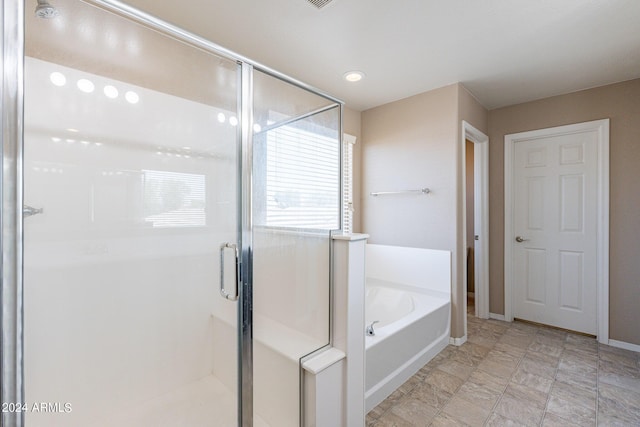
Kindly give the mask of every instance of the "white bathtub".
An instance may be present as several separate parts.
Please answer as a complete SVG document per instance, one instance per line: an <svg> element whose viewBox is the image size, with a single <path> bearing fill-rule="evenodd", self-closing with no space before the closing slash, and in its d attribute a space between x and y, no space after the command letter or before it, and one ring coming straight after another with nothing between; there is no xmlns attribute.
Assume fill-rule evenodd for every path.
<svg viewBox="0 0 640 427"><path fill-rule="evenodd" d="M367 271L365 303L365 325L378 321L374 326L375 336L365 336L366 361L365 376L365 408L367 412L377 405L448 345L450 333L450 252L374 245L367 245Z"/></svg>

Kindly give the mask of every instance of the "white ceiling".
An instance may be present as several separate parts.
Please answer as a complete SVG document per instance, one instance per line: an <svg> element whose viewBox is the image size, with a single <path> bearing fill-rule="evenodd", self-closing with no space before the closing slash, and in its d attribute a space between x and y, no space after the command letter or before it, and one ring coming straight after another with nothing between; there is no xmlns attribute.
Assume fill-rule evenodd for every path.
<svg viewBox="0 0 640 427"><path fill-rule="evenodd" d="M124 0L130 4L206 38L238 53L314 86L345 101L348 107L362 110L457 82L463 83L485 107L489 109L640 77L640 0L334 0L321 10L304 0L184 0L180 1ZM343 73L354 69L363 71L367 78L355 84L344 81Z"/></svg>

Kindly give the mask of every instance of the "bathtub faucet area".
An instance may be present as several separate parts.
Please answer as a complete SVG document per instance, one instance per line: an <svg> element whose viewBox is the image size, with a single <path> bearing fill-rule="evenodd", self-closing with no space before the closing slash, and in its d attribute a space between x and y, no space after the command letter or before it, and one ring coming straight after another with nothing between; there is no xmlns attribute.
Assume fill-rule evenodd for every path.
<svg viewBox="0 0 640 427"><path fill-rule="evenodd" d="M379 323L379 320L376 320L372 322L366 327L366 335L370 336L374 336L375 334L374 325L377 323Z"/></svg>

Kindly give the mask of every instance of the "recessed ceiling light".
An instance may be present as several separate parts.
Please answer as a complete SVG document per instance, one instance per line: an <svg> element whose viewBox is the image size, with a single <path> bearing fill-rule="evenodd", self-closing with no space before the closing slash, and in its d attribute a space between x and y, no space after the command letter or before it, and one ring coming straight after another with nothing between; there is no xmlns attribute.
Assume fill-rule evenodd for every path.
<svg viewBox="0 0 640 427"><path fill-rule="evenodd" d="M89 93L93 92L95 88L95 85L90 80L86 79L81 79L77 81L77 86L82 92Z"/></svg>
<svg viewBox="0 0 640 427"><path fill-rule="evenodd" d="M106 85L103 90L105 96L111 99L114 99L118 97L119 93L119 92L117 88L111 85Z"/></svg>
<svg viewBox="0 0 640 427"><path fill-rule="evenodd" d="M344 79L349 82L357 82L361 80L365 77L364 73L360 71L350 71L344 74Z"/></svg>
<svg viewBox="0 0 640 427"><path fill-rule="evenodd" d="M59 86L60 87L65 85L66 83L66 78L63 73L58 72L54 72L50 74L50 80L55 86Z"/></svg>
<svg viewBox="0 0 640 427"><path fill-rule="evenodd" d="M140 99L138 94L136 92L132 91L127 91L125 94L125 98L129 103L134 104L138 103Z"/></svg>

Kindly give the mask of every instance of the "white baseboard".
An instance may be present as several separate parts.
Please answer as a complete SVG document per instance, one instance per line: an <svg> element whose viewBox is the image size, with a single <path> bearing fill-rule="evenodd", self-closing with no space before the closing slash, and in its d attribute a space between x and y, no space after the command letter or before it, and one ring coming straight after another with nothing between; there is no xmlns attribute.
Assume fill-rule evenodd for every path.
<svg viewBox="0 0 640 427"><path fill-rule="evenodd" d="M505 317L503 314L489 313L489 318L492 319L498 320L505 321Z"/></svg>
<svg viewBox="0 0 640 427"><path fill-rule="evenodd" d="M460 346L464 344L467 340L467 335L463 335L465 336L458 338L450 337L449 344L457 346Z"/></svg>
<svg viewBox="0 0 640 427"><path fill-rule="evenodd" d="M640 352L640 345L624 342L610 339L608 342L608 345L615 347L624 349L637 352Z"/></svg>

